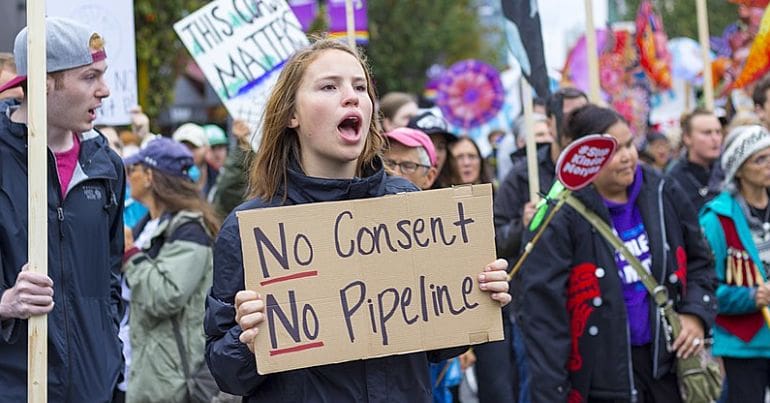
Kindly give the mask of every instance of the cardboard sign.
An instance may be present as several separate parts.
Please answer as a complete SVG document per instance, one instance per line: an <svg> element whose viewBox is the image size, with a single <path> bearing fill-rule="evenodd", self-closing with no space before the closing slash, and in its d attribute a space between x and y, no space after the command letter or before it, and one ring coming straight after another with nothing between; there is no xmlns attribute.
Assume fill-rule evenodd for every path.
<svg viewBox="0 0 770 403"><path fill-rule="evenodd" d="M595 134L583 137L575 141L562 151L557 162L556 170L558 178L567 189L574 191L578 190L586 186L594 180L606 163L610 161L614 153L617 144L615 138L609 135Z"/></svg>
<svg viewBox="0 0 770 403"><path fill-rule="evenodd" d="M48 0L46 4L47 15L52 16L67 17L84 24L100 34L105 39L105 48L108 68L105 75L105 80L110 90L110 96L104 99L100 108L96 110L97 115L96 124L115 125L125 125L130 123L131 119L129 111L132 107L138 104L136 70L133 0L114 0L107 2L100 0L81 0L59 1Z"/></svg>
<svg viewBox="0 0 770 403"><path fill-rule="evenodd" d="M376 198L243 211L237 213L242 243L246 287L261 294L266 304L265 321L261 324L255 347L258 372L264 374L332 363L481 343L504 339L499 304L478 288L478 274L496 257L492 213L491 185L476 185L441 190L407 193Z"/></svg>
<svg viewBox="0 0 770 403"><path fill-rule="evenodd" d="M218 0L211 2L175 24L174 29L233 118L245 120L250 126L253 132L257 133L266 101L286 60L299 49L307 45L308 41L299 22L285 0ZM260 141L258 137L252 139L252 146L256 149Z"/></svg>

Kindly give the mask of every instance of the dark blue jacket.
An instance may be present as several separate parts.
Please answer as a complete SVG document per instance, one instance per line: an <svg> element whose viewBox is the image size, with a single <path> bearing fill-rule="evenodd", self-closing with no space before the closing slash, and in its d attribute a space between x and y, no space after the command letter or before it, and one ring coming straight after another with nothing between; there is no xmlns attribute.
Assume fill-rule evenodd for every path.
<svg viewBox="0 0 770 403"><path fill-rule="evenodd" d="M237 221L233 212L225 220L215 244L213 286L207 301L206 317L204 323L207 340L207 362L222 391L248 397L245 401L280 402L431 402L431 388L428 369L428 361L436 362L465 352L466 347L427 352L423 352L313 367L265 375L258 375L254 354L239 340L240 328L235 321L234 298L236 293L245 288L244 282L241 243ZM349 180L335 180L306 177L298 168L288 170L288 192L285 203L280 195L270 202L254 199L241 204L235 211L327 201L339 201L374 197L417 190L412 184L401 178L386 176L379 162L377 169L361 178Z"/></svg>
<svg viewBox="0 0 770 403"><path fill-rule="evenodd" d="M123 244L122 201L124 197L125 178L122 160L110 150L104 137L94 130L81 134L79 163L75 170L66 198L62 199L54 157L48 151L48 275L54 283L54 309L48 316L48 398L50 402L109 402L123 369L121 344L118 338L120 299L120 273ZM13 286L20 269L28 261L27 190L27 126L10 122L7 113L11 100L0 104L0 176L0 254L3 260L0 293ZM27 387L27 348L28 328L26 320L6 320L0 327L0 400L12 402L26 401Z"/></svg>
<svg viewBox="0 0 770 403"><path fill-rule="evenodd" d="M708 169L689 161L686 155L675 162L674 164L666 174L667 178L672 178L677 181L695 208L696 212L699 212L703 206L717 196L721 191L724 173L718 160Z"/></svg>
<svg viewBox="0 0 770 403"><path fill-rule="evenodd" d="M590 401L594 399L613 401L632 401L634 386L627 313L614 251L598 231L574 209L565 205L554 217L527 259L518 275L522 290L521 303L515 306L517 318L525 338L531 380L531 402ZM698 223L695 211L682 190L675 181L665 180L650 169L644 168L642 189L636 200L648 237L652 260L651 273L659 284L665 286L678 312L695 315L701 319L707 335L716 315L715 278L711 252ZM649 321L652 330L653 376L658 379L672 370L674 355L667 351L660 314L650 297ZM610 226L610 213L594 187L590 186L573 194Z"/></svg>

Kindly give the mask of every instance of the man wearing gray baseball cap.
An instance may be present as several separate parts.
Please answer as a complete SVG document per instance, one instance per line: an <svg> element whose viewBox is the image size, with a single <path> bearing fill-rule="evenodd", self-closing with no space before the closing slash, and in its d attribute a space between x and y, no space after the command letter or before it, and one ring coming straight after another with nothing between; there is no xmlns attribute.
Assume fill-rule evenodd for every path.
<svg viewBox="0 0 770 403"><path fill-rule="evenodd" d="M28 253L44 253L44 251L28 251L27 132L28 101L4 100L0 103L0 309L0 389L3 401L25 401L27 397L27 320L30 316L48 314L48 401L53 402L110 402L123 371L123 361L118 334L120 315L120 272L123 249L122 201L124 197L125 177L122 161L109 147L108 141L93 128L96 112L110 92L103 78L107 67L103 39L90 28L70 20L50 17L46 19L47 70L48 220L48 276L27 271ZM8 88L26 84L29 61L27 57L27 28L16 36L14 51L18 76L0 88L0 92Z"/></svg>

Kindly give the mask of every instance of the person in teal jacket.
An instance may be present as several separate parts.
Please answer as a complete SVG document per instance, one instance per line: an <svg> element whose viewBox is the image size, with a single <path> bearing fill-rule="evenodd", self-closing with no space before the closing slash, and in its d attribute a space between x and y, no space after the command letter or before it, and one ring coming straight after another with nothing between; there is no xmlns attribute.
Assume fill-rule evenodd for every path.
<svg viewBox="0 0 770 403"><path fill-rule="evenodd" d="M770 285L765 284L770 263L770 168L770 132L758 125L738 127L729 133L725 150L721 158L721 163L726 175L723 192L705 206L700 217L700 223L714 252L717 278L719 283L716 294L718 301L718 314L714 331L713 355L722 357L725 367L728 387L726 395L728 402L762 402L770 382L770 323L766 323L761 310L770 304Z"/></svg>

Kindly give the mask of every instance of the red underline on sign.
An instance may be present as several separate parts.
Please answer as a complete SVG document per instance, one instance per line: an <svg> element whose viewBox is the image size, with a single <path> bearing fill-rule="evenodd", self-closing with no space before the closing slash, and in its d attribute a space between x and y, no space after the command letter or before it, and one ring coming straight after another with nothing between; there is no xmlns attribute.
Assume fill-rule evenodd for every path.
<svg viewBox="0 0 770 403"><path fill-rule="evenodd" d="M264 286L267 285L290 280L308 277L318 276L318 273L315 269L310 271L301 272L279 277L273 278L260 282L260 285Z"/></svg>
<svg viewBox="0 0 770 403"><path fill-rule="evenodd" d="M319 342L315 342L282 349L271 350L269 353L271 357L272 356L289 353L297 352L306 350L314 348L323 347L325 342L319 340Z"/></svg>

